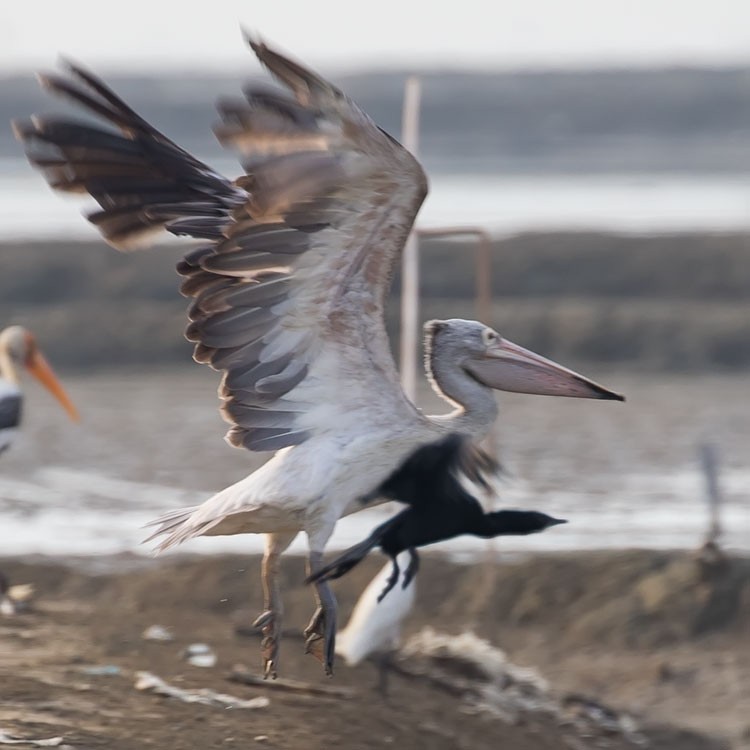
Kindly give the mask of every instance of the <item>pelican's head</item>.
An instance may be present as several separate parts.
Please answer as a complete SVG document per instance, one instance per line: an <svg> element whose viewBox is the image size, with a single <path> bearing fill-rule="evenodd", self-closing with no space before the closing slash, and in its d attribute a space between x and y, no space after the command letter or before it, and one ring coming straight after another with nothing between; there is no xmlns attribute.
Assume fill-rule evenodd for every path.
<svg viewBox="0 0 750 750"><path fill-rule="evenodd" d="M0 332L0 355L6 357L10 364L27 369L59 402L73 420L78 421L79 417L77 410L70 400L52 369L41 352L32 333L21 326L11 326Z"/></svg>
<svg viewBox="0 0 750 750"><path fill-rule="evenodd" d="M454 363L480 383L493 389L532 394L625 401L624 397L573 371L505 339L493 329L479 322L459 319L429 321L425 326L428 360L437 355Z"/></svg>

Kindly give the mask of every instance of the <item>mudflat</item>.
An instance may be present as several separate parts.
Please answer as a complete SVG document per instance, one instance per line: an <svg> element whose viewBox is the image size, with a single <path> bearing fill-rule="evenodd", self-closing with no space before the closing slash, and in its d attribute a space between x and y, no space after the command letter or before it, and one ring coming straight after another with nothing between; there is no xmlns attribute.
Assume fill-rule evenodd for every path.
<svg viewBox="0 0 750 750"><path fill-rule="evenodd" d="M627 717L633 734L605 728L587 731L569 717L531 709L508 713L486 710L465 689L475 677L464 670L460 687L431 678L412 656L398 656L387 698L378 693L376 669L370 662L351 668L339 661L334 678L326 679L319 664L305 652L299 633L312 613L312 594L303 584L303 560L289 556L283 567L288 635L284 641L279 676L307 683L302 692L281 691L271 685L249 686L227 680L236 664L259 673L259 640L247 627L262 606L257 557L170 556L157 561L129 556L75 559L5 558L0 567L14 583L33 583L37 595L29 612L0 619L0 731L24 739L62 738L62 744L75 748L221 748L265 746L279 748L507 748L511 750L650 747L666 750L750 748L750 560L735 557L711 563L692 553L638 551L554 554L459 565L429 553L419 574L417 604L405 625L404 640L428 627L454 636L469 631L503 649L513 663L534 669L547 680L549 697L561 706L586 704L595 712ZM266 707L242 708L187 703L134 688L140 672L150 672L179 689L208 689L244 700L266 696ZM382 561L374 557L336 584L343 620ZM215 667L197 667L186 661L183 652L192 643L206 643L217 656ZM168 629L173 641L146 640L142 633L153 624ZM343 688L345 695L317 694L317 688Z"/></svg>

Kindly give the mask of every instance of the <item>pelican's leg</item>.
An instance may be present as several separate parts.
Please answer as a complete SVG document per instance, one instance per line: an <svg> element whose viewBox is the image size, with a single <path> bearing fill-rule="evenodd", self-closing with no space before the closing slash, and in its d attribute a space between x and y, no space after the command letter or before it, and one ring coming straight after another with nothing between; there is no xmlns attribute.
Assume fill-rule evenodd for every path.
<svg viewBox="0 0 750 750"><path fill-rule="evenodd" d="M296 532L285 534L281 533L267 534L265 551L262 563L262 583L264 594L264 612L254 621L253 626L261 629L263 636L261 644L261 653L263 661L263 671L264 679L271 675L275 680L277 676L279 643L281 638L281 628L283 613L283 604L277 579L281 554L287 549L296 536Z"/></svg>
<svg viewBox="0 0 750 750"><path fill-rule="evenodd" d="M333 672L337 610L337 602L328 581L315 582L317 608L304 633L306 641L306 653L310 653L323 663L326 675L331 676ZM308 559L308 576L314 575L322 566L323 553L311 550Z"/></svg>

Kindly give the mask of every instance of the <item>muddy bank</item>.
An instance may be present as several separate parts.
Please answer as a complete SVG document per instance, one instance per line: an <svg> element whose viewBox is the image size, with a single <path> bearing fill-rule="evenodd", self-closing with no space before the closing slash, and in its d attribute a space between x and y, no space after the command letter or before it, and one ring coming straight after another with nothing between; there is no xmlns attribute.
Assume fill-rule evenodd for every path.
<svg viewBox="0 0 750 750"><path fill-rule="evenodd" d="M0 729L27 737L61 736L73 748L197 748L265 745L280 748L507 748L511 750L543 750L555 748L634 747L632 739L618 732L587 733L546 713L523 712L510 721L474 707L461 695L418 677L395 674L387 702L377 694L375 671L370 663L352 669L339 664L333 681L324 679L320 666L304 653L301 640L291 634L285 641L281 667L283 677L352 689L347 698L288 693L230 683L226 677L236 663L258 668L258 640L236 633L237 626L246 625L261 607L257 557L173 557L160 561L114 558L67 561L5 559L0 565L16 583L34 582L38 595L33 612L0 621ZM648 747L681 750L750 746L750 724L742 707L750 704L750 560L732 559L722 567L707 567L688 554L636 552L544 556L464 567L427 554L420 576L417 605L405 627L407 638L428 626L454 635L470 629L506 651L515 663L536 668L549 682L556 700L579 695L630 716ZM267 695L270 706L245 710L186 704L134 690L136 673L146 669L180 688L208 688L244 699ZM302 586L303 560L289 557L283 568L288 627L299 632L312 613L311 593ZM336 585L344 618L382 561L374 558ZM194 642L207 642L219 657L215 667L203 669L186 663L179 653ZM145 641L140 634L154 623L171 629L172 642Z"/></svg>

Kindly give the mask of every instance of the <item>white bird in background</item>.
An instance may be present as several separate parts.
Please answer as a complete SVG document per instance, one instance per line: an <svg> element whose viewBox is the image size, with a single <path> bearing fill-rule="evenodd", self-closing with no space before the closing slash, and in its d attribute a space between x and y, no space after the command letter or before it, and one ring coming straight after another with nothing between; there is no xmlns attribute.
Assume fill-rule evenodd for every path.
<svg viewBox="0 0 750 750"><path fill-rule="evenodd" d="M0 453L7 449L13 441L21 424L23 401L23 394L20 387L18 370L23 367L36 378L58 401L74 421L78 421L79 417L76 409L40 350L33 335L22 326L11 326L0 332Z"/></svg>
<svg viewBox="0 0 750 750"><path fill-rule="evenodd" d="M361 595L345 628L338 633L336 641L336 653L343 657L348 666L355 666L367 658L376 658L379 669L379 690L383 694L387 693L387 676L393 654L400 646L403 622L413 608L416 596L416 578L412 578L405 587L400 584L393 587L388 596L380 600L382 592L388 586L391 575L391 564L389 561L372 580ZM404 568L409 564L409 555L405 552L396 557L399 567Z"/></svg>
<svg viewBox="0 0 750 750"><path fill-rule="evenodd" d="M60 403L74 421L79 420L78 413L39 348L33 335L22 326L11 326L0 332L0 454L9 448L16 436L22 420L23 394L20 388L18 370L23 367L41 382ZM18 591L21 587L10 587L4 575L0 571L0 614L11 614L16 611L17 596L13 595L14 588Z"/></svg>
<svg viewBox="0 0 750 750"><path fill-rule="evenodd" d="M340 516L355 511L416 450L453 433L484 437L498 414L492 389L589 398L622 399L588 379L507 341L482 323L460 320L434 322L427 328L428 374L435 389L454 409L450 414L427 418L402 392L384 324L384 301L402 249L428 188L420 163L332 84L260 42L249 41L259 59L288 91L253 82L244 89L244 99L222 99L218 106L223 122L215 129L220 142L240 152L246 174L232 182L187 153L145 121L92 74L70 63L67 76L44 75L41 84L113 124L119 132L62 116L37 116L14 125L29 157L56 190L90 193L101 208L88 216L112 246L125 251L149 244L161 229L206 240L179 263L183 294L193 298L186 337L196 343L194 358L223 373L220 390L222 416L232 424L226 439L234 446L277 453L259 470L193 508L178 510L159 519L156 535L165 535L160 550L202 535L267 533L263 569L265 611L256 622L264 631L263 650L265 674L276 674L282 607L277 581L279 557L301 529L309 542L308 573L322 568L323 552ZM332 672L337 604L327 581L315 583L318 607L306 630L307 648Z"/></svg>

